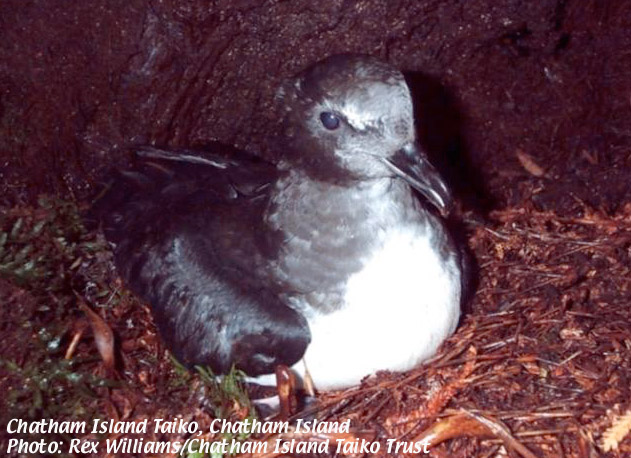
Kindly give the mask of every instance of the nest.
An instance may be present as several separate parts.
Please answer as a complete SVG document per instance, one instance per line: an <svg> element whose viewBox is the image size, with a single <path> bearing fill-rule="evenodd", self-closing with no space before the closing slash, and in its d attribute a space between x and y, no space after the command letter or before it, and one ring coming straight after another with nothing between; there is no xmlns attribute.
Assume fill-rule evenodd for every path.
<svg viewBox="0 0 631 458"><path fill-rule="evenodd" d="M553 213L521 208L494 212L490 216L491 224L469 223L469 242L478 264L479 285L456 333L433 359L408 374L379 374L355 389L321 395L317 416L322 419L342 421L351 418L355 433L341 440L355 442L365 437L385 442L390 438L411 442L428 440L431 456L443 457L495 456L556 457L628 456L631 451L631 385L631 275L631 208L612 218L587 210L582 217L560 217ZM336 435L313 437L288 434L285 439L317 440L336 439ZM402 452L396 456L418 456Z"/></svg>
<svg viewBox="0 0 631 458"><path fill-rule="evenodd" d="M585 209L581 217L565 217L524 207L492 212L486 223L467 221L468 244L477 262L477 287L457 330L434 358L407 374L380 373L364 381L361 386L343 391L322 393L309 413L319 420L339 421L352 420L349 433L288 434L251 436L248 441L298 440L315 442L330 439L352 444L363 439L384 443L380 451L370 456L418 456L402 449L395 453L385 453L388 438L408 442L427 441L433 457L490 457L499 456L556 457L631 456L631 307L631 208L627 207L613 217ZM89 323L96 335L105 322L116 333L116 365L103 356L84 363L83 370L116 381L114 385L96 387L90 411L98 411L102 417L130 422L156 418L178 418L197 421L204 432L215 417L242 419L252 415L252 407L237 387L227 395L206 378L181 372L168 355L156 335L147 306L125 292L110 268L96 268L112 261L101 253L89 262L78 263L68 256L67 262L75 272L72 283L76 301L75 323L65 327L66 358L71 344L74 355L96 355L98 346L84 332ZM40 300L35 292L13 286L16 291L6 297L34 303ZM170 433L144 438L148 440L186 440L186 434ZM5 325L2 338L16 342L16 330ZM79 282L78 274L101 280ZM4 378L4 389L11 390L11 378ZM97 291L107 283L111 295ZM103 307L116 296L116 307ZM361 456L349 450L340 456ZM205 440L219 440L207 432ZM269 452L267 458L285 455ZM89 313L87 304L98 311Z"/></svg>

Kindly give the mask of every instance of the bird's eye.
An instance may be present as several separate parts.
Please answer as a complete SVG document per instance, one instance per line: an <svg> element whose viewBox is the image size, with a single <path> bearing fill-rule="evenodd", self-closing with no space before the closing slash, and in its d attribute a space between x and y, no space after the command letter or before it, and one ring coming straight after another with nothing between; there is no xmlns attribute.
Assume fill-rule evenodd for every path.
<svg viewBox="0 0 631 458"><path fill-rule="evenodd" d="M322 112L320 115L320 119L324 127L329 130L336 130L340 125L340 120L338 116L331 112Z"/></svg>

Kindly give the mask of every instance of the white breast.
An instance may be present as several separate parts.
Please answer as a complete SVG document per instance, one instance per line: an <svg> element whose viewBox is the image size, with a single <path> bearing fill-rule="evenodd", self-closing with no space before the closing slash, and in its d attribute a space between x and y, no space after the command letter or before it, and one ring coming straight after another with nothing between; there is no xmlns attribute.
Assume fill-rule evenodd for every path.
<svg viewBox="0 0 631 458"><path fill-rule="evenodd" d="M400 371L408 370L434 354L440 344L455 330L460 314L461 283L457 257L453 256L446 261L438 256L432 234L417 226L401 226L384 233L384 243L372 256L364 269L350 277L347 283L344 308L329 314L313 313L308 319L312 340L302 361L293 366L296 372L302 376L305 364L317 389L337 389L358 384L363 378L381 370ZM254 381L265 384L275 384L274 375L258 377Z"/></svg>
<svg viewBox="0 0 631 458"><path fill-rule="evenodd" d="M354 208L363 216L361 231L370 228L374 231L371 247L372 252L362 259L364 268L349 276L344 289L343 306L329 314L296 298L293 306L304 313L309 325L312 339L304 358L293 367L299 375L303 372L305 363L317 389L334 389L358 384L363 378L380 370L403 371L411 368L434 354L439 345L453 332L459 319L461 286L459 260L455 254L447 259L440 256L435 238L445 236L434 232L444 230L441 225L419 206L407 184L393 180L383 179L361 189L341 189L353 206L347 212ZM274 385L275 376L259 376L253 380L259 383ZM346 202L341 196L336 202ZM317 189L308 195L316 194Z"/></svg>
<svg viewBox="0 0 631 458"><path fill-rule="evenodd" d="M304 359L317 388L328 389L350 386L359 383L361 379L380 370L403 371L413 367L423 360L433 355L437 348L455 329L460 315L460 273L455 256L447 261L440 259L432 244L431 234L420 232L418 227L400 227L386 234L385 243L373 256L364 269L348 279L344 309L333 314L308 316L312 339Z"/></svg>

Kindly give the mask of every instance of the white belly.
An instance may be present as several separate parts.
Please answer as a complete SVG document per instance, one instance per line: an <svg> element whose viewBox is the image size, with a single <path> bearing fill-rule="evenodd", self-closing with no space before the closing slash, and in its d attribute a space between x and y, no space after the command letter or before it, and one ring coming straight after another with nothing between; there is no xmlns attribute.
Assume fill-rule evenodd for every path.
<svg viewBox="0 0 631 458"><path fill-rule="evenodd" d="M461 286L457 260L454 256L445 264L430 245L431 240L426 233L419 234L418 228L399 228L385 235L385 243L372 257L364 269L349 278L344 308L330 314L314 314L308 317L312 340L303 359L317 389L335 389L357 384L365 377L381 370L403 371L411 368L434 354L439 345L453 332L459 319ZM259 382L274 383L274 377L259 377ZM300 375L304 370L300 361L294 368Z"/></svg>
<svg viewBox="0 0 631 458"><path fill-rule="evenodd" d="M410 230L390 234L383 248L377 252L364 269L351 277L348 282L344 309L333 314L314 316L309 321L312 337L312 341L306 352L305 361L317 388L322 389L338 388L357 384L366 376L380 370L403 371L411 368L434 354L439 345L454 331L460 315L460 277L455 258L445 266L431 247L429 236L419 237Z"/></svg>

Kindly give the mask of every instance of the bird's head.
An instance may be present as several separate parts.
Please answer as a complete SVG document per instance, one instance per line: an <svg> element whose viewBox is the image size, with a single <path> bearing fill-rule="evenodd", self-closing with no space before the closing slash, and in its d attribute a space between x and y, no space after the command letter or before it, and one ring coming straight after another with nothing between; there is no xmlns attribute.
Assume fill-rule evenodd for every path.
<svg viewBox="0 0 631 458"><path fill-rule="evenodd" d="M336 55L327 58L308 68L280 88L278 95L284 109L284 129L283 144L287 146L278 162L280 167L300 169L313 179L343 184L350 182L392 177L402 178L420 192L444 214L450 209L451 198L448 188L416 141L412 101L409 89L402 74L395 68L373 57L360 55Z"/></svg>

